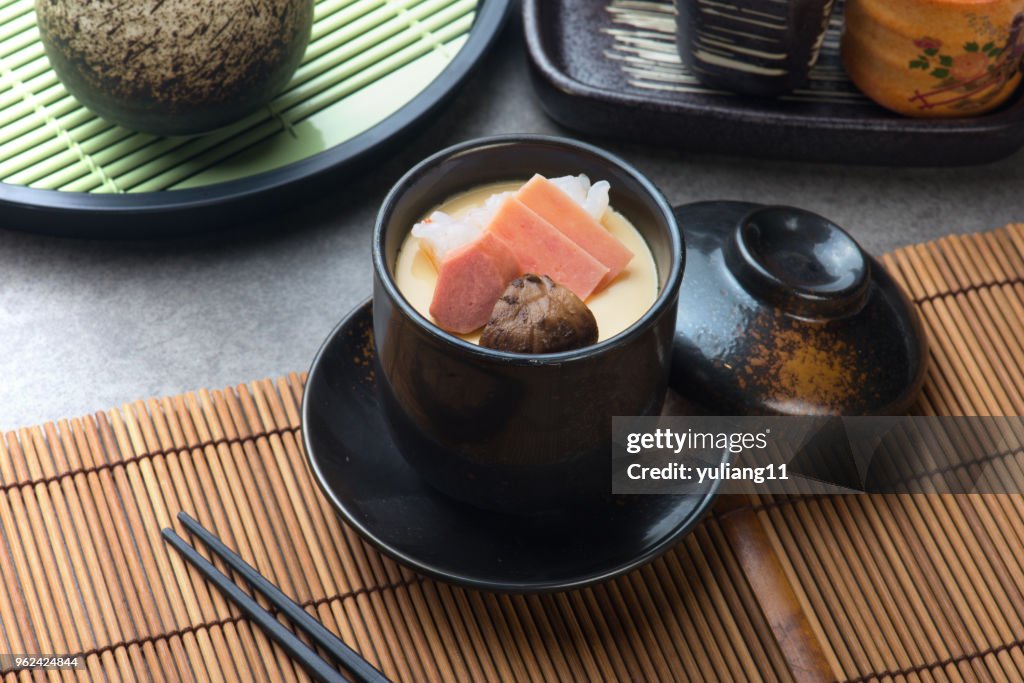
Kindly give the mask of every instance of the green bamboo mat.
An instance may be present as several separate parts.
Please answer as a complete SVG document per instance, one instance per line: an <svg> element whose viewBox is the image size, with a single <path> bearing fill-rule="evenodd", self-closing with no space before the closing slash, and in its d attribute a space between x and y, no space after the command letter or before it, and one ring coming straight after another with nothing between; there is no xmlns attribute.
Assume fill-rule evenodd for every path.
<svg viewBox="0 0 1024 683"><path fill-rule="evenodd" d="M125 130L94 115L66 91L50 67L37 31L33 0L0 0L0 183L71 192L135 193L197 187L240 178L288 165L354 138L400 109L435 79L461 49L471 28L478 4L476 0L318 0L310 48L289 86L266 109L215 133L196 137L163 138Z"/></svg>

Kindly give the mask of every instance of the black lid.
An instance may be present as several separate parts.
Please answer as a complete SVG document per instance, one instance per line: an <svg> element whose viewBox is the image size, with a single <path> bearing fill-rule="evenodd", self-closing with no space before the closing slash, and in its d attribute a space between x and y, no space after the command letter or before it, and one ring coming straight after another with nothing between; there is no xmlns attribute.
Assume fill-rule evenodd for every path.
<svg viewBox="0 0 1024 683"><path fill-rule="evenodd" d="M735 202L702 202L676 208L676 216L686 235L686 270L680 296L670 384L688 400L718 414L790 414L885 415L905 413L917 395L923 382L926 346L917 312L883 267L834 222L802 209Z"/></svg>

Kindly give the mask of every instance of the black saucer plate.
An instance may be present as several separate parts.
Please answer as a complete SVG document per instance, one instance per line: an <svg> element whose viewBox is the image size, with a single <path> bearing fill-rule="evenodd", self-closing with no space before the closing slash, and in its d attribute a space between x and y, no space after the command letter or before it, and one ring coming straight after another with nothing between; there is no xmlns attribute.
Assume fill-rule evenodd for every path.
<svg viewBox="0 0 1024 683"><path fill-rule="evenodd" d="M673 496L609 496L608 503L580 518L549 516L542 518L516 517L482 511L446 497L424 484L396 449L378 403L373 348L371 303L366 301L335 328L313 362L306 385L302 417L304 446L312 473L339 516L381 551L415 570L436 579L478 589L518 592L567 590L606 580L649 562L668 549L696 524L713 500L717 485L700 494Z"/></svg>

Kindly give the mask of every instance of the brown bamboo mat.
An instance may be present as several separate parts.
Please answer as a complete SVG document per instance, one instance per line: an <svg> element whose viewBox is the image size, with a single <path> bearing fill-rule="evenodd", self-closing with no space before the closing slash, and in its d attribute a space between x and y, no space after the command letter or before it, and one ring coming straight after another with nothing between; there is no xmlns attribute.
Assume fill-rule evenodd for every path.
<svg viewBox="0 0 1024 683"><path fill-rule="evenodd" d="M395 681L804 680L1024 680L1024 498L1017 496L900 496L725 498L691 535L658 561L617 580L576 592L541 596L506 596L463 590L416 576L373 550L340 522L317 491L300 454L299 411L303 377L294 374L278 380L125 405L121 409L7 434L0 453L0 652L84 653L88 670L43 674L3 672L1 680L305 680L288 659L162 544L158 532L178 510L190 511ZM932 364L919 412L946 414L1024 414L1024 225L981 235L948 239L899 251L885 260L919 305L932 340Z"/></svg>

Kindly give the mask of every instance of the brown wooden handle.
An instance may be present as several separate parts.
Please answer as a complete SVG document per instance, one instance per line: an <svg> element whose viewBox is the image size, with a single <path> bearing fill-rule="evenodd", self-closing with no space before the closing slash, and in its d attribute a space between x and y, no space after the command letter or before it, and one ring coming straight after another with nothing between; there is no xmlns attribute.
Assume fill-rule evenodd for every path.
<svg viewBox="0 0 1024 683"><path fill-rule="evenodd" d="M776 640L790 670L797 681L818 683L837 679L823 648L815 634L782 567L756 512L745 496L722 496L715 509L716 514Z"/></svg>

